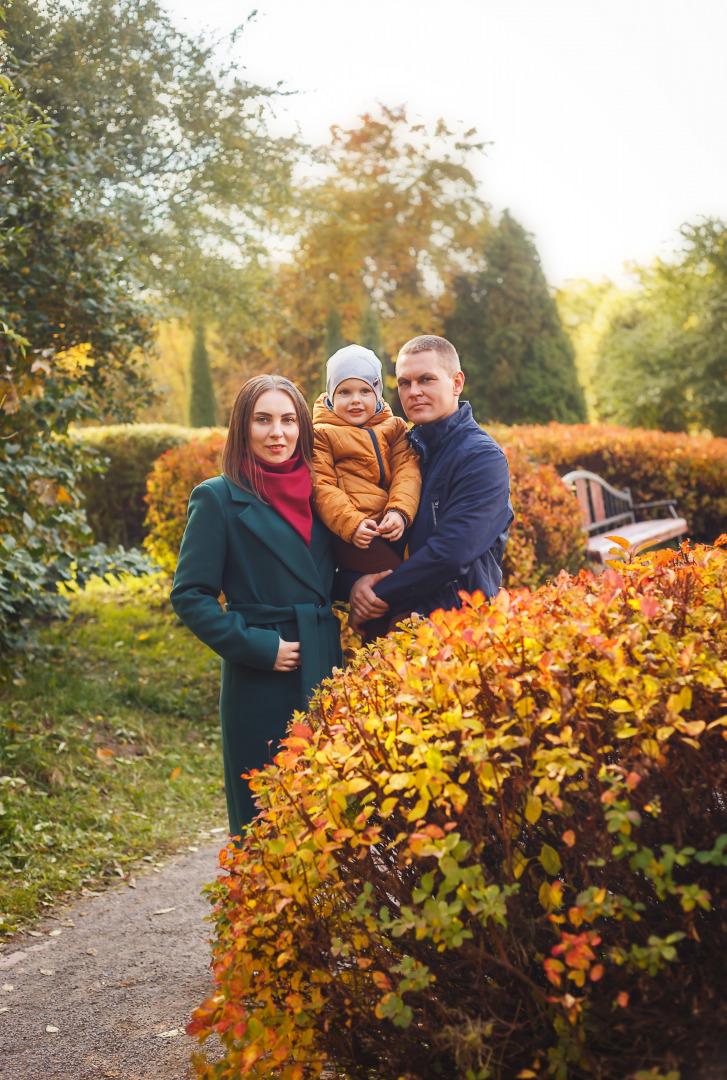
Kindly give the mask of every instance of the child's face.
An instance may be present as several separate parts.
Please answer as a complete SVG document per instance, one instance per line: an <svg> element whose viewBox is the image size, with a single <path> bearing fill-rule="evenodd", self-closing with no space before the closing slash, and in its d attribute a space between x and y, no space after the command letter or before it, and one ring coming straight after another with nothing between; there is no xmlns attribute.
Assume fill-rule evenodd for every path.
<svg viewBox="0 0 727 1080"><path fill-rule="evenodd" d="M335 414L350 424L360 426L373 416L376 409L377 401L376 393L370 385L361 379L349 378L340 383L335 389L333 401L333 410Z"/></svg>

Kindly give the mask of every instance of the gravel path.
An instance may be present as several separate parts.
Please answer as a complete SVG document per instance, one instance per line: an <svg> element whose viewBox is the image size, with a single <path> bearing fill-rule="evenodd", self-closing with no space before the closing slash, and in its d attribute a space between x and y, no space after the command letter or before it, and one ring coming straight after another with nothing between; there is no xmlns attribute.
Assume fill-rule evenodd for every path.
<svg viewBox="0 0 727 1080"><path fill-rule="evenodd" d="M189 1056L198 1043L183 1034L193 1009L210 995L210 924L203 921L211 909L200 893L203 884L216 878L218 853L226 837L223 833L217 840L201 843L196 853L174 858L157 871L140 874L134 889L125 884L98 896L87 896L73 907L57 911L32 930L8 942L0 952L0 1076L5 1080L94 1080L103 1076L128 1080L182 1080L190 1075ZM212 1039L205 1044L206 1055L214 1057Z"/></svg>

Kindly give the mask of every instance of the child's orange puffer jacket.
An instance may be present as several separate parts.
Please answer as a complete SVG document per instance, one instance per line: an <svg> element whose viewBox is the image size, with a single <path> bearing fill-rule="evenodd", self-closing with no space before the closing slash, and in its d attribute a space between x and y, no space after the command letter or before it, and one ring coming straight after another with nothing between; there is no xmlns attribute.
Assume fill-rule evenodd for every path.
<svg viewBox="0 0 727 1080"><path fill-rule="evenodd" d="M388 404L383 403L383 408L360 427L352 425L339 417L327 406L325 392L316 401L313 408L313 420L315 437L313 458L316 477L313 502L316 511L325 524L345 541L349 542L359 524L368 517L379 522L389 510L401 510L410 526L418 507L421 480L417 453L408 445L406 423L400 418L394 416Z"/></svg>

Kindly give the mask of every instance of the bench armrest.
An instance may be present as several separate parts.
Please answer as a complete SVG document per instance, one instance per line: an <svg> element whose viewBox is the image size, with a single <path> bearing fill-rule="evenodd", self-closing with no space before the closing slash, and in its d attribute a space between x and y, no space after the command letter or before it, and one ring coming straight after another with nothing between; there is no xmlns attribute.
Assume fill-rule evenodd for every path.
<svg viewBox="0 0 727 1080"><path fill-rule="evenodd" d="M672 517L676 519L678 515L676 511L676 499L668 499L666 500L653 501L642 503L633 503L632 508L635 512L642 510L651 509L659 507L668 507Z"/></svg>

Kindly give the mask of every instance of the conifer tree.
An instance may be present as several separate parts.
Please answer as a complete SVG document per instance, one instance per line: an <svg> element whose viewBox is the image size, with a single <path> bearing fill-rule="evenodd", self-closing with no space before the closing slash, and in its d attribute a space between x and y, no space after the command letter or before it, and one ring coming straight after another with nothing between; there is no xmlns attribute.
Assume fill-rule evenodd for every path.
<svg viewBox="0 0 727 1080"><path fill-rule="evenodd" d="M485 269L471 275L460 275L455 282L455 304L444 333L457 346L467 378L464 397L471 401L476 418L482 422L524 423L579 422L586 420L585 397L578 381L573 347L563 327L531 237L516 220L505 211L498 225L493 228L484 242Z"/></svg>
<svg viewBox="0 0 727 1080"><path fill-rule="evenodd" d="M210 366L205 341L205 327L201 324L196 324L194 331L194 338L189 368L187 412L188 424L192 427L201 427L214 426L216 422L216 408Z"/></svg>
<svg viewBox="0 0 727 1080"><path fill-rule="evenodd" d="M349 343L343 334L342 321L338 308L332 307L328 311L325 326L324 351L321 368L321 390L326 390L326 365L329 357Z"/></svg>

